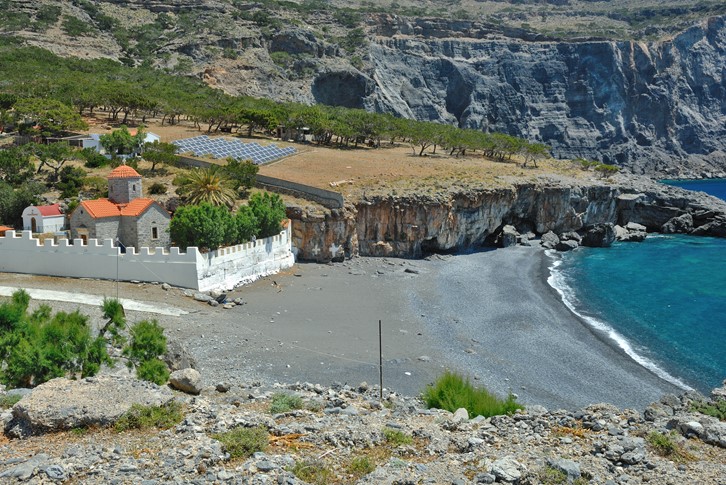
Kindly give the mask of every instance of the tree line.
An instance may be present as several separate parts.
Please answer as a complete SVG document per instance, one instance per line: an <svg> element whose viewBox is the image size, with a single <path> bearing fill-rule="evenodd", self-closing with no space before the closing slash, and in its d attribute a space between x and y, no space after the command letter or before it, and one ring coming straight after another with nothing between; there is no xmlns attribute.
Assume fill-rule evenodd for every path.
<svg viewBox="0 0 726 485"><path fill-rule="evenodd" d="M409 143L416 155L422 156L428 151L445 150L454 157L475 151L499 161L509 161L516 155L521 156L524 164L536 164L539 159L549 156L549 146L500 133L487 133L481 130L459 128L449 125L394 117L390 114L372 113L359 109L277 102L245 96L231 96L207 86L196 78L176 76L148 67L131 68L107 59L86 60L61 58L40 48L0 45L0 75L5 80L0 90L0 126L14 124L23 133L48 137L85 127L81 116L102 109L111 121L125 123L132 121L144 123L148 117L160 117L163 124L174 124L186 121L207 132L245 131L249 136L258 131L300 141L308 135L314 143L332 146L356 146L363 144L378 148L384 141Z"/></svg>

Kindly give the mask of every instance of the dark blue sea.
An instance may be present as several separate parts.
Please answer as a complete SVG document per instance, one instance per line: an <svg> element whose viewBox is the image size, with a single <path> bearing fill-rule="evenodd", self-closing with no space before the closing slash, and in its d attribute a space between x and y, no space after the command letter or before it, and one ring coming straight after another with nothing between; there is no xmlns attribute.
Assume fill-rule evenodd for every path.
<svg viewBox="0 0 726 485"><path fill-rule="evenodd" d="M566 304L594 328L605 334L633 358L662 377L685 388L693 388L706 393L726 379L726 239L687 236L656 235L648 237L643 243L616 243L609 249L582 248L563 255L555 261L550 282L561 294ZM669 183L687 188L701 190L726 199L726 179L694 182Z"/></svg>

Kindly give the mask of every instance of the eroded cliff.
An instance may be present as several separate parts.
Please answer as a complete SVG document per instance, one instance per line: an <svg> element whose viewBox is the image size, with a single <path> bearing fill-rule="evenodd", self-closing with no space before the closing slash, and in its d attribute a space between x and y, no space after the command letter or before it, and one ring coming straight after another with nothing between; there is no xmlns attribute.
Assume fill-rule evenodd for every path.
<svg viewBox="0 0 726 485"><path fill-rule="evenodd" d="M630 222L641 224L651 231L658 231L673 218L688 214L694 223L680 232L726 237L726 203L709 196L659 184L640 177L620 177L616 184L578 183L568 180L547 179L534 182L514 182L508 187L452 192L445 196L373 197L348 204L344 210L310 212L299 207L291 208L287 213L293 220L293 243L298 249L298 259L324 262L354 255L417 258L429 253L455 251L494 244L504 225L514 225L520 233L532 232L539 235L552 231L558 234L585 229L596 224L609 223L624 225Z"/></svg>
<svg viewBox="0 0 726 485"><path fill-rule="evenodd" d="M369 109L392 112L402 116L506 133L551 144L555 156L564 158L585 157L626 166L635 173L680 176L707 176L726 171L726 54L726 21L724 17L713 17L664 42L585 41L581 42L533 42L467 30L452 31L445 39L445 27L402 22L396 17L382 18L378 29L388 37L379 37L369 48L376 89L364 101Z"/></svg>

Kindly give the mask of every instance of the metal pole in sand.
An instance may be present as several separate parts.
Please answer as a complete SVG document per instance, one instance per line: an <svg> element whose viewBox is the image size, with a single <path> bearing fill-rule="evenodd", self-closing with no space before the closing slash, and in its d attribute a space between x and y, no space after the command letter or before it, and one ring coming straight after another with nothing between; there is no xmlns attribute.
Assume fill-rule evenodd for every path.
<svg viewBox="0 0 726 485"><path fill-rule="evenodd" d="M380 387L379 394L381 402L383 401L383 375L382 352L382 324L380 319L379 322L379 363L379 383Z"/></svg>

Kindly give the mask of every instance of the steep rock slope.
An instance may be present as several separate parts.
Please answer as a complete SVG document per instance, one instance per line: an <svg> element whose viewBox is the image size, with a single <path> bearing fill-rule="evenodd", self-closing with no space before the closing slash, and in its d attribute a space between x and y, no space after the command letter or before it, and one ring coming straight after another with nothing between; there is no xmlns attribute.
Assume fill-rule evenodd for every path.
<svg viewBox="0 0 726 485"><path fill-rule="evenodd" d="M637 173L705 176L726 170L726 18L713 17L667 41L654 43L601 41L571 42L533 42L503 37L475 39L449 38L424 38L407 34L431 31L431 26L390 25L380 30L392 36L379 38L369 47L376 89L364 102L369 109L392 112L402 116L506 133L551 144L557 157L586 157L626 166ZM438 26L437 37L445 35Z"/></svg>
<svg viewBox="0 0 726 485"><path fill-rule="evenodd" d="M621 176L616 184L583 183L572 180L540 180L536 182L513 182L511 186L452 192L445 196L395 196L375 197L348 204L345 210L337 210L326 213L310 213L298 207L288 209L288 216L293 219L293 245L299 248L298 259L325 262L353 255L370 256L390 256L416 258L431 252L455 251L494 243L504 225L513 224L521 233L532 232L539 234L552 231L558 234L581 230L600 223L626 224L632 222L644 225L650 231L658 231L673 218L688 214L693 218L693 234L726 237L726 203L710 196L652 182L642 177Z"/></svg>

